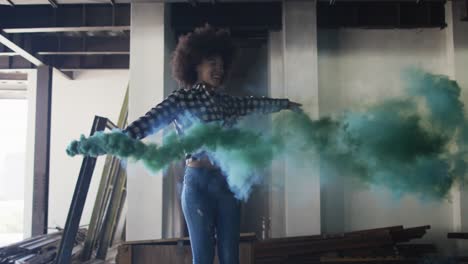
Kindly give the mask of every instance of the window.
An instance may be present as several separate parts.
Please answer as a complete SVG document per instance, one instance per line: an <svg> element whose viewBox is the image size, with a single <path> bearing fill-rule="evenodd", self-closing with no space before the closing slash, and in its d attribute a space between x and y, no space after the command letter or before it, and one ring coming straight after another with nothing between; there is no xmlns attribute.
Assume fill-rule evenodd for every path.
<svg viewBox="0 0 468 264"><path fill-rule="evenodd" d="M28 107L26 99L0 99L0 247L9 244L23 240L24 191L25 165L27 118L27 109Z"/></svg>

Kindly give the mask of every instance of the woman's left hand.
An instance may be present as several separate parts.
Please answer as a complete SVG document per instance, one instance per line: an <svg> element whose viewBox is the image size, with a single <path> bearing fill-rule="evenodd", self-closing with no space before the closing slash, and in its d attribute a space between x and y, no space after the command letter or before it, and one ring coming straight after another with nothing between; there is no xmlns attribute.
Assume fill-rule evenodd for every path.
<svg viewBox="0 0 468 264"><path fill-rule="evenodd" d="M301 109L302 105L302 104L290 101L289 102L288 106L287 110L288 109L295 112L299 113L303 112L302 107Z"/></svg>

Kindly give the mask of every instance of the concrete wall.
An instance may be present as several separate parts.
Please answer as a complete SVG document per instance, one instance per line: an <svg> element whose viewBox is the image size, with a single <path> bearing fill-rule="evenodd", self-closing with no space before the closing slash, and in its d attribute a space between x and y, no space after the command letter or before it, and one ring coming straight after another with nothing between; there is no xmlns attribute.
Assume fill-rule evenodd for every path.
<svg viewBox="0 0 468 264"><path fill-rule="evenodd" d="M115 122L118 118L128 83L129 75L128 70L91 71L92 70L75 73L75 80L68 80L59 74L53 74L51 133L50 159L49 206L49 227L64 227L70 204L82 161L81 157L68 157L65 150L70 141L79 138L80 134L88 135L95 115L107 117ZM105 158L98 158L80 225L89 224L96 194L104 163ZM25 192L29 193L26 188Z"/></svg>
<svg viewBox="0 0 468 264"><path fill-rule="evenodd" d="M409 66L416 66L432 72L451 75L451 70L448 55L447 30L433 29L401 30L371 30L348 29L344 30L320 30L318 34L319 44L318 66L319 72L319 107L321 116L333 115L347 109L381 101L387 98L400 95L403 91L400 79L400 71ZM414 226L425 225L433 226L426 238L439 240L441 246L448 248L453 248L452 244L445 243L446 232L453 231L453 204L446 201L436 202L421 202L412 197L404 197L400 200L395 198L386 190L377 188L373 189L364 189L359 186L353 185L345 181L333 180L323 191L322 196L327 197L327 202L321 205L329 207L324 209L327 213L321 220L327 223L329 228L321 231L328 232L354 230L396 225Z"/></svg>

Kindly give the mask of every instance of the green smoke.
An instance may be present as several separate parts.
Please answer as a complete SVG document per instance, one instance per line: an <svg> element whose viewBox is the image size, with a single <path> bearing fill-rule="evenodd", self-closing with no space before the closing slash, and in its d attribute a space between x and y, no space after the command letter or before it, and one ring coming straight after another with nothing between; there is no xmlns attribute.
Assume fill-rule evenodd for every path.
<svg viewBox="0 0 468 264"><path fill-rule="evenodd" d="M384 186L398 194L414 194L424 198L440 199L447 198L452 185L458 181L464 181L466 170L468 123L464 114L463 103L459 100L460 88L457 83L444 76L436 75L416 70L412 70L405 73L404 79L407 85L407 96L393 99L372 106L364 110L346 112L336 118L310 119L306 114L287 111L276 115L273 121L272 132L268 134L255 132L244 128L225 129L217 125L194 125L182 139L173 134L166 136L164 145L147 144L130 138L118 131L110 133L99 133L89 138L82 137L79 141L72 142L66 152L72 156L78 154L96 156L106 154L143 161L146 166L153 171L160 170L173 161L183 158L185 153L191 153L201 150L207 150L225 172L230 187L238 199L247 199L253 185L260 181L258 171L266 167L276 158L285 157L299 163L307 164L311 156L319 154L321 162L334 167L342 177L352 177L356 180L368 184Z"/></svg>
<svg viewBox="0 0 468 264"><path fill-rule="evenodd" d="M231 188L239 199L247 199L252 185L256 182L254 170L265 167L272 161L274 153L279 153L281 149L274 149L275 145L267 139L256 133L239 129L224 129L218 125L205 125L199 124L193 126L183 138L178 138L175 133L166 136L164 145L149 144L147 145L138 140L131 138L119 131L114 131L110 133L99 132L88 138L81 136L80 141L74 141L67 147L67 154L73 156L78 154L96 157L100 155L108 154L117 156L121 158L130 158L134 160L141 160L147 168L154 172L161 170L173 161L181 159L187 153L192 153L203 148L211 152L221 164L221 166L228 175L237 175L228 179ZM231 167L222 165L222 164L232 163L236 166Z"/></svg>

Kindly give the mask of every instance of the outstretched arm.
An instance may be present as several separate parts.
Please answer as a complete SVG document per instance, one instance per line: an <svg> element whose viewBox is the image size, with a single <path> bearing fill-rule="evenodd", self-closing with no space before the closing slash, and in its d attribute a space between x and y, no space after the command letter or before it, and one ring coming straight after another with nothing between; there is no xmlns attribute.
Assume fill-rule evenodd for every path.
<svg viewBox="0 0 468 264"><path fill-rule="evenodd" d="M265 114L277 112L281 110L288 109L295 111L300 111L300 104L291 101L287 99L276 99L265 97L261 97L248 96L244 97L232 97L233 107L236 108L239 115L245 115L253 113L258 113Z"/></svg>
<svg viewBox="0 0 468 264"><path fill-rule="evenodd" d="M142 139L147 136L151 134L155 133L172 122L182 111L179 103L180 99L179 91L175 91L165 99L165 100L158 104L150 110L143 116L140 117L125 128L123 132L129 136L136 139Z"/></svg>

